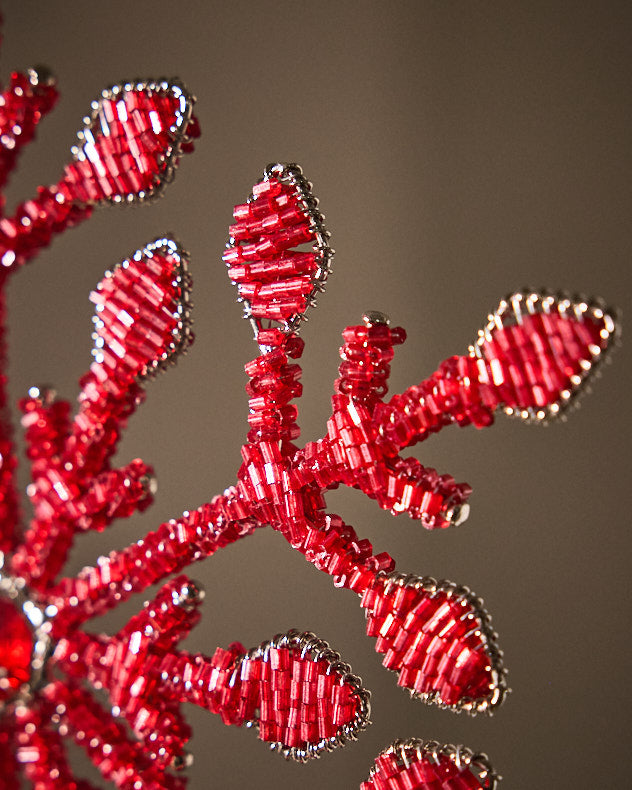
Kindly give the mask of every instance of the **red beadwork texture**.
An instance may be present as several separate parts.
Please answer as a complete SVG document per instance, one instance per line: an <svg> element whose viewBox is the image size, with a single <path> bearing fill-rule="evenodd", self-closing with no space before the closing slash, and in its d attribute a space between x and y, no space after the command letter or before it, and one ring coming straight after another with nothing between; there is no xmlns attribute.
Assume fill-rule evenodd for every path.
<svg viewBox="0 0 632 790"><path fill-rule="evenodd" d="M494 790L498 777L493 772L485 755L475 755L467 748L430 742L424 743L415 739L404 742L397 741L382 752L376 759L369 780L362 783L361 790Z"/></svg>
<svg viewBox="0 0 632 790"><path fill-rule="evenodd" d="M4 702L12 696L16 689L29 680L31 657L33 646L33 638L29 627L22 612L10 601L0 598L0 667L4 670L0 676L0 702Z"/></svg>
<svg viewBox="0 0 632 790"><path fill-rule="evenodd" d="M102 529L152 503L152 468L137 458L119 469L110 466L127 421L144 399L146 382L191 343L187 255L173 238L158 238L109 271L90 297L95 305L94 361L81 380L77 410L49 390L33 388L21 403L31 477L28 493L34 516L22 530L14 477L15 460L3 378L0 389L0 551L0 655L3 683L0 687L0 787L16 787L22 775L42 790L57 787L88 790L90 784L74 778L65 757L64 738L74 738L105 778L120 788L183 788L188 730L180 705L188 701L220 715L226 724L254 726L260 737L285 755L302 761L354 738L369 720L368 694L333 649L310 633L288 632L247 651L239 642L208 656L187 654L177 646L198 620L202 593L186 576L168 577L268 524L339 586L357 592L383 663L414 696L456 710L491 712L502 701L506 687L501 655L483 603L466 588L424 577L396 573L394 559L374 549L337 515L326 512L325 493L341 484L357 488L394 514L406 513L430 530L462 521L470 487L398 453L448 424L488 426L498 408L538 422L562 412L605 351L616 329L611 315L598 304L545 294L517 293L502 302L467 355L447 359L430 378L385 402L391 360L406 334L377 313L344 330L340 370L324 437L299 449L298 407L303 341L295 334L324 285L333 253L311 187L297 166L269 166L247 202L237 206L225 260L262 352L248 364L249 427L234 485L198 508L169 521L127 548L116 550L73 577L59 578L76 533ZM159 194L197 132L190 95L177 83L145 81L113 86L100 97L60 182L0 220L0 284L57 233L88 216L95 204L147 199ZM14 136L0 135L2 182L42 114L52 107L56 94L53 81L39 72L14 76L1 105L0 124ZM384 756L366 788L489 788L459 753L431 751L430 763L421 749L415 768ZM85 622L160 581L162 585L154 599L119 632L109 636L83 630ZM108 709L88 691L87 682L108 694ZM3 322L0 326L0 362L6 371Z"/></svg>

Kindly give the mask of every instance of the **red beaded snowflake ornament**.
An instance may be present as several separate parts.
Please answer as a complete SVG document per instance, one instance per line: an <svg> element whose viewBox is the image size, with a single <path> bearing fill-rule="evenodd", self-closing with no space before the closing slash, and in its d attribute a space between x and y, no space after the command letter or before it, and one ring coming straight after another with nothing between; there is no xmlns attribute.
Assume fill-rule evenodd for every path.
<svg viewBox="0 0 632 790"><path fill-rule="evenodd" d="M296 399L301 395L298 329L328 277L333 252L312 188L296 165L271 165L245 204L237 206L225 259L261 351L247 366L250 426L235 484L210 502L165 523L131 546L111 553L74 577L58 578L75 534L104 528L152 503L152 468L139 459L117 469L111 463L126 422L144 398L146 382L191 343L188 256L172 237L157 238L109 271L90 297L95 305L94 362L81 380L77 412L48 389L33 388L21 405L32 478L28 491L34 514L22 535L14 477L15 463L4 391L0 392L0 525L0 766L6 787L18 787L22 775L39 787L91 788L90 783L75 778L66 758L64 738L74 738L106 779L119 788L183 788L186 779L172 771L188 763L184 746L190 734L180 708L185 700L219 714L227 724L252 726L273 749L302 762L356 737L369 721L369 694L336 652L311 633L291 630L249 650L237 642L208 656L179 650L178 643L198 621L202 590L186 576L164 579L268 524L336 583L357 593L384 664L415 697L458 711L492 712L506 693L505 671L490 620L479 599L465 587L397 571L390 555L378 553L337 515L325 512L324 494L341 483L358 488L394 514L405 513L428 528L442 528L465 520L470 487L400 455L401 450L449 424L487 426L497 408L540 422L560 414L606 352L616 328L611 312L587 300L524 291L504 300L466 356L449 358L429 379L385 401L393 350L406 336L380 313L366 313L362 324L344 330L341 365L326 436L299 449ZM0 219L1 281L59 232L88 216L96 203L145 200L159 194L197 131L190 94L175 81L137 81L114 86L94 102L71 162L59 183L18 207L13 217ZM492 788L496 778L484 757L464 749L410 741L383 752L364 788ZM4 181L20 146L32 137L37 120L55 103L54 82L33 70L13 77L0 106L0 161ZM115 635L84 631L84 623L158 582L164 582L155 597ZM90 692L88 684L108 694L109 710Z"/></svg>

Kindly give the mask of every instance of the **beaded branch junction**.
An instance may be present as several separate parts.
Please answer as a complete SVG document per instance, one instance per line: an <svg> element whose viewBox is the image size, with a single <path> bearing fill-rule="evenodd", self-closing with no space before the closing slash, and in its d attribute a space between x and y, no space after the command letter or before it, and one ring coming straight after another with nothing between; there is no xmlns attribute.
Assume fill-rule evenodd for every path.
<svg viewBox="0 0 632 790"><path fill-rule="evenodd" d="M488 614L471 590L449 582L398 572L390 555L378 553L337 515L325 511L324 493L342 484L357 488L394 514L406 513L429 530L463 522L471 489L399 452L449 424L488 426L497 408L541 423L560 413L604 356L616 329L612 315L595 302L526 291L504 299L467 355L447 359L431 377L386 401L390 361L406 333L375 311L343 332L342 360L325 437L299 449L296 400L301 394L299 359L304 345L297 332L329 273L333 252L312 188L297 165L270 165L246 202L236 207L224 258L261 352L247 366L250 427L234 485L202 506L164 524L131 546L110 553L74 577L59 578L76 533L100 530L152 503L153 469L138 458L118 469L111 464L127 420L144 399L146 381L191 344L188 260L183 248L171 237L155 239L108 272L90 297L95 306L94 361L81 381L77 411L47 388L32 388L21 404L32 481L27 490L34 516L22 527L14 478L16 462L4 390L0 391L0 558L0 786L15 787L22 776L41 789L61 787L89 790L92 784L75 778L66 758L64 739L74 738L102 774L118 788L183 788L189 732L180 705L188 701L220 715L226 724L253 726L272 749L301 762L355 738L369 720L369 694L336 652L310 632L289 631L249 650L237 642L208 656L184 652L177 646L199 619L203 591L180 571L268 524L337 585L356 592L384 664L413 696L456 711L492 712L506 693L505 671ZM88 216L97 203L142 201L159 194L198 132L190 94L176 80L122 82L96 99L62 178L0 221L0 285L57 233ZM486 760L463 749L414 742L394 746L381 755L365 788L491 788L496 780ZM57 98L53 79L39 71L13 75L0 106L0 164L4 183L20 149ZM94 634L83 624L160 581L158 594L115 635ZM91 686L108 694L108 709L89 691Z"/></svg>

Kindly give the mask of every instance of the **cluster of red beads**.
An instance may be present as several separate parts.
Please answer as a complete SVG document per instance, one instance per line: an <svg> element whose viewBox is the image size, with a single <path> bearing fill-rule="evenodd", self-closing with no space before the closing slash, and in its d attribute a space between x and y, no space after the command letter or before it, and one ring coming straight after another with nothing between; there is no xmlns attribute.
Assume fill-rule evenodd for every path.
<svg viewBox="0 0 632 790"><path fill-rule="evenodd" d="M400 327L390 328L386 322L371 323L369 320L366 325L347 327L343 332L344 345L340 348L340 355L343 361L339 369L340 378L335 381L336 392L351 397L354 401L364 404L371 412L374 407L388 392L388 378L390 374L390 364L394 355L393 346L401 344L406 340L405 330Z"/></svg>
<svg viewBox="0 0 632 790"><path fill-rule="evenodd" d="M590 320L574 320L565 314L555 311L548 314L540 313L521 315L520 322L496 327L493 335L482 336L479 342L481 356L485 362L479 363L478 398L492 410L500 404L511 408L522 409L545 407L557 398L560 391L568 387L573 376L584 376L581 361L586 359L586 348L599 355L604 339L602 334L603 322Z"/></svg>
<svg viewBox="0 0 632 790"><path fill-rule="evenodd" d="M334 585L353 590L359 594L363 593L379 573L386 573L395 569L395 561L386 551L374 555L372 544L366 539L360 539L354 529L335 514L325 514L319 513L311 525L307 526L303 531L302 539L292 544L316 567L334 577Z"/></svg>
<svg viewBox="0 0 632 790"><path fill-rule="evenodd" d="M17 72L12 73L8 84L0 98L0 188L4 187L15 164L22 147L33 139L38 121L52 109L58 98L58 92L54 83L32 69L28 75ZM4 207L4 198L2 198L2 207Z"/></svg>
<svg viewBox="0 0 632 790"><path fill-rule="evenodd" d="M229 268L229 277L237 286L240 299L247 303L247 314L256 319L267 319L285 322L292 316L304 313L309 304L314 285L313 280L321 265L321 259L317 252L293 251L289 248L313 241L314 231L304 207L297 200L296 186L272 178L263 180L253 188L253 199L234 208L235 224L230 226L231 244L223 257Z"/></svg>
<svg viewBox="0 0 632 790"><path fill-rule="evenodd" d="M487 764L472 756L468 750L468 759L459 758L453 746L448 753L438 749L438 744L429 744L413 743L401 744L397 742L378 756L372 769L370 779L362 784L360 790L488 790L494 786L494 777L490 776Z"/></svg>
<svg viewBox="0 0 632 790"><path fill-rule="evenodd" d="M0 250L2 266L9 267L21 265L34 255L42 248L48 246L53 236L89 217L92 211L91 207L73 202L70 192L58 186L38 188L36 197L20 204L12 217L0 218Z"/></svg>
<svg viewBox="0 0 632 790"><path fill-rule="evenodd" d="M76 531L102 530L115 519L146 508L152 501L150 487L152 468L137 459L120 469L109 469L109 463L127 419L144 395L138 381L152 369L149 361L163 364L176 349L188 342L185 292L188 287L179 248L170 240L164 240L144 250L137 260L126 260L106 276L91 298L97 306L97 358L81 381L80 409L73 422L69 421L69 404L55 401L51 393L38 391L21 403L29 455L32 465L32 482L28 491L35 515L28 532L28 539L13 557L13 571L27 576L32 586L43 587L61 568ZM43 566L39 558L48 555L48 562Z"/></svg>
<svg viewBox="0 0 632 790"><path fill-rule="evenodd" d="M313 480L321 488L332 488L341 483L358 488L394 514L407 513L428 528L446 527L450 524L449 511L466 502L472 489L466 484L457 484L452 476L438 474L434 469L424 467L415 459L403 459L396 455L397 448L384 440L390 434L382 430L384 407L382 400L387 391L387 381L394 344L403 342L406 333L400 328L389 328L384 322L367 326L346 327L343 336L345 342L340 351L343 362L340 367L340 377L336 382L336 395L332 398L333 414L327 424L328 433L325 439L309 444L297 455L299 480L303 483ZM388 429L395 430L399 423L389 420ZM403 409L403 418L413 422L407 410Z"/></svg>
<svg viewBox="0 0 632 790"><path fill-rule="evenodd" d="M94 637L82 632L74 632L59 640L55 652L55 660L66 672L68 676L79 680L86 677L98 688L108 688L110 702L128 722L136 736L145 743L147 752L158 765L166 768L182 755L183 745L190 738L191 732L178 709L182 694L169 689L163 680L163 672L173 678L174 665L177 660L173 652L179 641L186 636L199 620L198 606L201 599L186 577L178 577L165 584L154 599L122 629L113 637Z"/></svg>
<svg viewBox="0 0 632 790"><path fill-rule="evenodd" d="M338 516L325 513L324 492L341 484L357 487L393 513L407 513L428 528L447 526L471 489L398 453L448 424L487 426L496 407L525 410L554 406L576 387L613 332L604 314L577 303L571 316L565 304L537 307L497 316L468 357L451 357L427 380L384 403L394 346L404 341L405 333L375 316L344 331L341 364L326 436L300 450L293 443L299 434L294 399L301 395L299 358L304 347L295 332L328 274L331 251L311 187L297 166L272 165L245 204L237 205L225 259L262 351L247 367L250 427L235 485L199 508L165 524L125 550L114 552L74 578L56 580L76 532L107 527L113 519L146 507L151 501L151 468L138 459L116 470L109 466L125 423L144 397L143 381L188 344L188 283L181 250L171 239L158 240L107 274L92 298L96 306L95 361L82 381L77 414L47 391L35 391L21 404L33 479L28 491L35 513L22 542L16 538L17 508L4 388L0 388L0 516L6 516L0 548L13 550L7 565L11 577L27 584L53 641L51 663L65 679L47 672L31 706L11 707L11 730L0 720L0 761L10 777L20 769L43 790L63 784L73 790L88 790L89 784L73 780L60 739L70 734L107 779L128 790L142 786L180 790L185 784L169 771L186 762L183 747L190 735L179 705L188 700L219 714L227 724L255 724L262 739L302 760L347 739L366 724L368 696L332 650L312 647L312 636L290 633L247 652L238 642L210 657L178 651L178 643L198 621L200 597L186 576L167 582L143 610L113 637L78 631L78 626L167 576L268 524L338 585L358 592L382 661L414 695L460 710L489 710L500 702L505 689L501 657L483 604L466 589L420 577L395 575L392 557L378 553ZM61 181L19 206L13 217L0 220L0 262L6 274L100 202L143 199L158 193L197 132L190 95L175 83L132 83L103 92ZM483 790L482 770L435 751L428 762L420 750L409 762L382 756L365 790L429 787L438 790ZM20 147L55 100L54 86L15 75L0 105L0 166L3 183ZM109 694L112 716L82 687L85 678ZM22 614L0 599L13 624ZM292 249L310 243L311 251Z"/></svg>
<svg viewBox="0 0 632 790"><path fill-rule="evenodd" d="M186 511L181 518L169 520L137 542L122 550L114 550L107 556L101 557L97 565L83 569L76 577L63 578L51 588L48 594L51 601L59 610L53 624L61 633L72 624L77 624L104 613L139 590L143 590L170 574L181 570L194 561L210 556L218 550L251 533L254 529L263 525L248 515L248 509L232 489L227 495L218 495L209 503L193 511Z"/></svg>
<svg viewBox="0 0 632 790"><path fill-rule="evenodd" d="M379 405L376 410L375 419L379 426L379 442L387 455L395 454L400 448L412 445L423 440L433 433L450 424L465 426L473 423L477 427L484 427L493 423L493 416L488 406L477 397L476 385L478 369L477 361L465 356L454 356L444 361L436 372L418 385L413 385L400 394L393 396L388 403Z"/></svg>
<svg viewBox="0 0 632 790"><path fill-rule="evenodd" d="M490 640L486 635L486 617L481 604L467 591L445 585L439 587L433 579L413 579L408 584L404 578L398 583L389 578L378 577L363 596L362 603L367 615L367 634L376 637L376 651L385 655L383 666L399 673L399 685L426 699L435 699L445 706L460 704L464 706L489 696L498 683L495 671L489 663Z"/></svg>
<svg viewBox="0 0 632 790"><path fill-rule="evenodd" d="M88 757L106 780L110 781L121 790L134 790L138 787L158 788L166 790L184 790L187 780L166 772L147 750L143 742L130 740L124 725L111 716L86 689L68 680L51 682L42 691L43 699L50 703L50 719L58 726L60 734L64 736L70 735L85 751ZM60 786L50 776L50 769L49 776L43 781L42 790L53 790ZM47 731L44 740L44 749L50 740ZM36 755L31 755L32 762L36 762Z"/></svg>
<svg viewBox="0 0 632 790"><path fill-rule="evenodd" d="M54 187L39 187L35 198L25 201L18 206L13 217L0 217L0 260L2 276L13 267L20 264L50 242L51 236L89 215L90 209L73 203L71 194L64 195L58 185ZM16 163L23 146L33 138L37 124L55 105L58 95L54 81L32 70L27 74L13 73L8 86L0 97L0 187L4 186ZM4 197L0 204L4 210Z"/></svg>
<svg viewBox="0 0 632 790"><path fill-rule="evenodd" d="M140 90L125 92L116 89L102 99L92 121L92 129L99 128L102 133L95 137L90 129L84 131L85 140L76 161L67 166L61 185L74 200L89 204L130 194L139 195L151 192L172 150L174 134L178 127L188 125L182 92L177 85L141 84ZM196 136L195 122L185 129L188 136Z"/></svg>
<svg viewBox="0 0 632 790"><path fill-rule="evenodd" d="M244 656L245 649L238 642L227 650L217 649L211 662L191 673L191 682L201 705L221 715L226 724L240 724L256 720L262 740L281 743L290 748L305 748L308 744L335 737L342 727L354 719L358 706L358 700L350 686L342 682L339 673L329 671L329 663L324 660L315 661L301 655L300 650L284 647L268 647L265 656Z"/></svg>

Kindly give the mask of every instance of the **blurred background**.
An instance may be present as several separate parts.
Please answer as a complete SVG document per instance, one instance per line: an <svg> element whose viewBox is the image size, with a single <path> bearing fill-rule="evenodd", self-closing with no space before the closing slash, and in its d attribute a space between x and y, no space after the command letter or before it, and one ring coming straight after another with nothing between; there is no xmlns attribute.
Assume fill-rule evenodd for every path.
<svg viewBox="0 0 632 790"><path fill-rule="evenodd" d="M322 436L328 415L342 329L371 308L384 311L409 334L393 361L392 394L426 377L449 355L463 353L501 297L524 284L597 295L626 310L631 302L631 8L628 2L270 2L111 2L79 4L4 0L3 81L14 70L45 62L57 74L62 98L30 147L8 193L9 206L57 179L92 99L108 84L135 77L179 76L195 94L203 136L158 205L99 210L91 220L59 239L13 281L10 299L11 392L14 403L34 383L52 383L65 398L73 398L90 360L92 307L87 297L106 269L159 235L171 230L191 253L196 344L177 366L151 384L147 402L129 424L118 458L122 464L138 456L155 466L160 487L153 507L140 517L78 540L67 568L73 572L220 492L234 481L246 428L245 364L257 351L221 261L233 204L244 201L268 161L298 161L314 184L336 249L335 272L302 334L306 342L300 421L305 442ZM470 519L460 528L431 534L406 518L395 519L355 490L330 493L327 504L405 570L467 584L484 598L499 634L513 692L494 718L457 716L410 700L384 668L364 630L364 615L354 594L337 589L271 530L260 531L189 570L207 588L202 621L185 646L210 653L236 639L250 647L291 627L313 630L343 654L373 693L373 725L358 742L305 766L286 764L248 731L224 727L216 716L191 708L186 712L194 729L191 789L251 787L350 790L366 779L375 755L397 737L433 738L487 752L508 790L628 786L630 605L628 519L630 500L629 346L625 342L570 420L542 429L503 418L489 431L452 428L414 449L421 461L474 486ZM145 596L138 596L95 626L112 632L138 610ZM95 776L78 755L79 774Z"/></svg>

